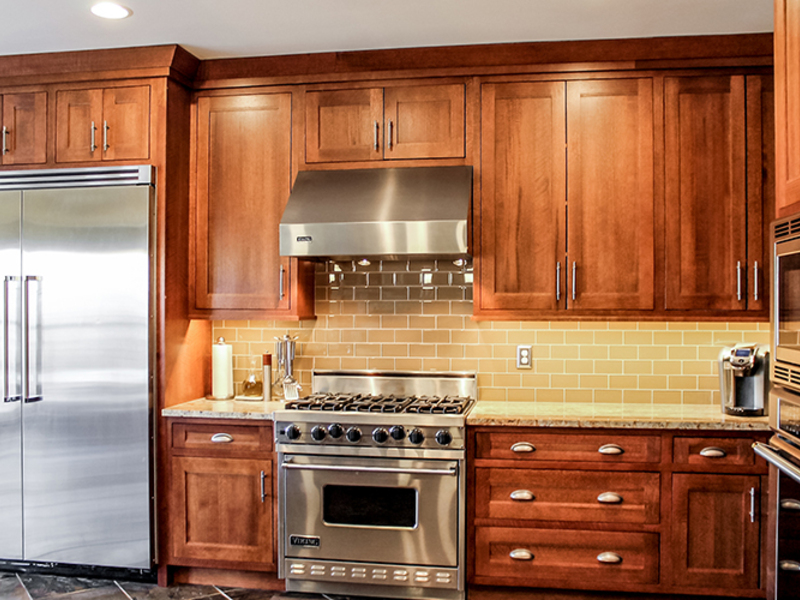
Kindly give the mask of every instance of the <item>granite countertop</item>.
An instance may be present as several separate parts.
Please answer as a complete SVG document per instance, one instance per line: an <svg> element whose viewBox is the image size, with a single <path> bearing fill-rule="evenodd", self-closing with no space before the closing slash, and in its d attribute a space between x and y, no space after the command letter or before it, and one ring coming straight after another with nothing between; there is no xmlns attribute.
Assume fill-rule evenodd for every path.
<svg viewBox="0 0 800 600"><path fill-rule="evenodd" d="M737 417L722 414L720 407L716 405L657 405L578 403L514 402L478 401L467 416L467 424L475 426L526 426L592 428L636 428L702 430L769 430L768 417ZM177 417L264 420L272 420L274 411L285 406L282 402L198 399L163 409L162 417Z"/></svg>

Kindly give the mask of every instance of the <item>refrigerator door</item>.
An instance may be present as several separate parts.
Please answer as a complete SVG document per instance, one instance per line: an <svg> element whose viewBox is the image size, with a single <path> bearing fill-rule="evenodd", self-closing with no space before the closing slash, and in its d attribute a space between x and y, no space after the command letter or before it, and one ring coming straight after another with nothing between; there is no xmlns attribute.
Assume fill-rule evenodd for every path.
<svg viewBox="0 0 800 600"><path fill-rule="evenodd" d="M3 282L2 295L2 330L0 342L0 443L0 558L13 559L23 559L21 447L21 373L20 369L21 343L20 304L20 211L22 194L18 191L0 192L0 276Z"/></svg>
<svg viewBox="0 0 800 600"><path fill-rule="evenodd" d="M22 204L23 342L23 440L25 560L147 569L151 567L150 484L150 286L151 270L149 234L150 186L126 186L24 191Z"/></svg>

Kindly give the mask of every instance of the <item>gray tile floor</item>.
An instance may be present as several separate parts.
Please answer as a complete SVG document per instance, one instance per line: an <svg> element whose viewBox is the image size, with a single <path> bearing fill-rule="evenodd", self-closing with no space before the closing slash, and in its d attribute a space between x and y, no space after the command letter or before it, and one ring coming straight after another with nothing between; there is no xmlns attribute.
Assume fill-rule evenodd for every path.
<svg viewBox="0 0 800 600"><path fill-rule="evenodd" d="M0 600L271 600L276 592L230 588L220 588L215 586L177 585L166 588L160 588L154 584L33 574L0 573Z"/></svg>

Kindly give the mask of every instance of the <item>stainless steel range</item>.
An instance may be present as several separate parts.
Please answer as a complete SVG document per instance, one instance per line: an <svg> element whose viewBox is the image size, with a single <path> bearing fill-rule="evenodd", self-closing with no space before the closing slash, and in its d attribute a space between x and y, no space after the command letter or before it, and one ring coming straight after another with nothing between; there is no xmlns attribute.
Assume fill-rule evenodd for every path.
<svg viewBox="0 0 800 600"><path fill-rule="evenodd" d="M288 403L274 417L279 466L279 577L285 578L287 591L394 598L457 600L465 598L465 418L477 394L476 374L371 373L363 372L314 372L311 396Z"/></svg>

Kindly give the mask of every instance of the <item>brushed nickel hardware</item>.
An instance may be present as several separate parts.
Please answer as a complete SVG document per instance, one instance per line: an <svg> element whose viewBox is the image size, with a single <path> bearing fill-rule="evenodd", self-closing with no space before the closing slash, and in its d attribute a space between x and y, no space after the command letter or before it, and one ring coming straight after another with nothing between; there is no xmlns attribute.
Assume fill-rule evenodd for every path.
<svg viewBox="0 0 800 600"><path fill-rule="evenodd" d="M703 448L699 453L702 456L708 458L723 458L727 456L727 454L725 450L721 448L712 446Z"/></svg>
<svg viewBox="0 0 800 600"><path fill-rule="evenodd" d="M279 280L279 300L283 300L285 296L285 286L284 282L285 274L285 268L282 264L280 267Z"/></svg>
<svg viewBox="0 0 800 600"><path fill-rule="evenodd" d="M780 502L781 509L785 510L796 511L800 511L800 500L792 499L785 499Z"/></svg>
<svg viewBox="0 0 800 600"><path fill-rule="evenodd" d="M572 288L571 292L572 300L575 301L576 299L576 263L577 262L573 261L572 268Z"/></svg>
<svg viewBox="0 0 800 600"><path fill-rule="evenodd" d="M759 291L758 279L759 271L758 261L755 261L754 266L754 302L759 300L758 290Z"/></svg>
<svg viewBox="0 0 800 600"><path fill-rule="evenodd" d="M108 135L109 127L107 121L108 120L104 120L103 131L103 149L105 153L110 147L108 143Z"/></svg>
<svg viewBox="0 0 800 600"><path fill-rule="evenodd" d="M615 444L605 444L598 449L598 453L605 455L620 455L624 453L624 449L620 446Z"/></svg>
<svg viewBox="0 0 800 600"><path fill-rule="evenodd" d="M285 462L280 466L285 469L294 470L327 471L358 473L362 472L373 473L409 474L413 475L426 474L434 475L455 476L458 474L458 469L454 466L447 469L423 468L405 468L383 467L355 467L336 465L314 465L294 464L289 462Z"/></svg>
<svg viewBox="0 0 800 600"><path fill-rule="evenodd" d="M518 453L530 453L536 451L535 447L531 444L527 442L519 442L512 445L511 448L512 451Z"/></svg>
<svg viewBox="0 0 800 600"><path fill-rule="evenodd" d="M800 562L789 560L784 560L779 562L779 568L783 571L800 572Z"/></svg>
<svg viewBox="0 0 800 600"><path fill-rule="evenodd" d="M388 121L387 140L387 147L390 151L393 146L393 132L394 128L393 126L393 122L390 118Z"/></svg>
<svg viewBox="0 0 800 600"><path fill-rule="evenodd" d="M511 551L509 555L511 559L515 560L524 561L528 561L533 560L534 556L529 550L525 549L516 549Z"/></svg>
<svg viewBox="0 0 800 600"><path fill-rule="evenodd" d="M380 149L379 140L379 125L378 121L374 121L374 150L377 150L376 151Z"/></svg>
<svg viewBox="0 0 800 600"><path fill-rule="evenodd" d="M749 514L751 523L755 523L755 488L751 486L750 493L750 510Z"/></svg>
<svg viewBox="0 0 800 600"><path fill-rule="evenodd" d="M217 433L211 436L211 443L231 443L234 441L234 437L230 434L226 433Z"/></svg>
<svg viewBox="0 0 800 600"><path fill-rule="evenodd" d="M94 120L93 122L92 120L90 128L90 152L93 153L97 149L95 137L96 128Z"/></svg>
<svg viewBox="0 0 800 600"><path fill-rule="evenodd" d="M263 503L265 502L266 494L266 482L265 484L266 476L263 470L260 473L260 482L261 502Z"/></svg>
<svg viewBox="0 0 800 600"><path fill-rule="evenodd" d="M751 445L755 453L763 458L769 463L780 469L782 473L790 477L795 481L800 483L800 469L792 462L786 459L766 443L756 442Z"/></svg>
<svg viewBox="0 0 800 600"><path fill-rule="evenodd" d="M618 564L622 562L622 558L619 554L612 552L603 552L597 556L597 560L602 563L609 564Z"/></svg>
<svg viewBox="0 0 800 600"><path fill-rule="evenodd" d="M623 497L617 493L611 492L604 492L597 497L597 501L604 504L619 504L623 502Z"/></svg>
<svg viewBox="0 0 800 600"><path fill-rule="evenodd" d="M535 496L531 491L527 490L517 490L510 493L510 498L515 501L519 501L524 502L531 501L535 500Z"/></svg>
<svg viewBox="0 0 800 600"><path fill-rule="evenodd" d="M7 138L9 131L7 127L3 125L2 130L2 155L6 155L8 151L7 142Z"/></svg>
<svg viewBox="0 0 800 600"><path fill-rule="evenodd" d="M737 265L736 269L737 275L737 300L740 301L742 300L742 294L741 263L740 261L737 261Z"/></svg>
<svg viewBox="0 0 800 600"><path fill-rule="evenodd" d="M561 287L560 283L561 279L561 263L557 261L556 274L556 300L560 302L561 296Z"/></svg>

